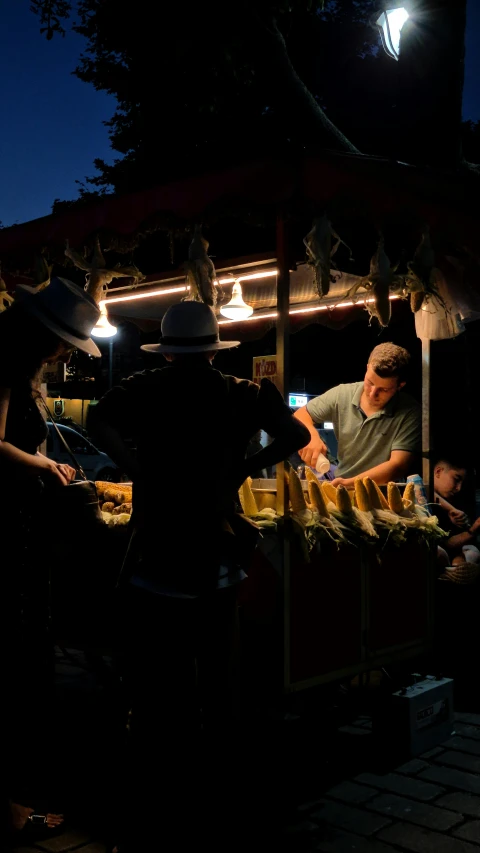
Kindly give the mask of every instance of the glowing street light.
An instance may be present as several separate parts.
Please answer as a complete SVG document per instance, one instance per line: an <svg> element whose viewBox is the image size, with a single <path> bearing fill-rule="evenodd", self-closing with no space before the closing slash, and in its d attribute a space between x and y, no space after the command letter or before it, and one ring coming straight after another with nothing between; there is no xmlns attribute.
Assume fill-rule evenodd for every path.
<svg viewBox="0 0 480 853"><path fill-rule="evenodd" d="M400 48L400 36L402 28L409 17L408 11L402 6L384 10L375 23L379 29L384 49L387 54L395 60L399 60Z"/></svg>

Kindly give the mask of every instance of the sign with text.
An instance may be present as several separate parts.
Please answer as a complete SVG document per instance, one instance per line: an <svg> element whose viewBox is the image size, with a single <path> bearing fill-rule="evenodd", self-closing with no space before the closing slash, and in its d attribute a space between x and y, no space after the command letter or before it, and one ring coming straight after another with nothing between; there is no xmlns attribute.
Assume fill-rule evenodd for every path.
<svg viewBox="0 0 480 853"><path fill-rule="evenodd" d="M263 378L267 378L271 381L278 387L277 382L277 355L267 355L269 356L253 357L253 380L258 386Z"/></svg>

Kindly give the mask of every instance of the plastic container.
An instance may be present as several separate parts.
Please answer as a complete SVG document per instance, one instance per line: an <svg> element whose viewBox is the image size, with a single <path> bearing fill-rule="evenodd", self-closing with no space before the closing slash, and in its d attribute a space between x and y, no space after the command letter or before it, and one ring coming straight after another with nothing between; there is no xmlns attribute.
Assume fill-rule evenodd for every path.
<svg viewBox="0 0 480 853"><path fill-rule="evenodd" d="M329 471L330 467L330 462L323 454L319 454L316 465L316 471L323 475Z"/></svg>
<svg viewBox="0 0 480 853"><path fill-rule="evenodd" d="M407 483L414 482L415 500L416 504L422 507L428 512L430 512L428 506L428 499L423 480L421 476L418 474L407 476Z"/></svg>

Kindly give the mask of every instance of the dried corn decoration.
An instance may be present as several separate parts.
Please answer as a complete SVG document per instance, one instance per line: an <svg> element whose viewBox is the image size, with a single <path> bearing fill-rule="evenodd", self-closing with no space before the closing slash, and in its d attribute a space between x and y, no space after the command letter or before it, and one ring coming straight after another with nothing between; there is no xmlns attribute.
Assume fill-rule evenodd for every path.
<svg viewBox="0 0 480 853"><path fill-rule="evenodd" d="M298 514L306 510L307 507L303 491L302 485L297 473L292 469L289 474L289 483L290 501L293 513Z"/></svg>
<svg viewBox="0 0 480 853"><path fill-rule="evenodd" d="M372 508L372 505L366 488L362 479L358 478L355 481L355 488L356 504L359 510L366 512L370 512Z"/></svg>
<svg viewBox="0 0 480 853"><path fill-rule="evenodd" d="M353 509L351 500L347 489L343 485L339 485L336 490L337 508L341 513L347 514L352 513Z"/></svg>
<svg viewBox="0 0 480 853"><path fill-rule="evenodd" d="M404 512L404 507L401 495L397 485L393 482L389 482L387 487L388 503L391 510L393 512L400 515Z"/></svg>
<svg viewBox="0 0 480 853"><path fill-rule="evenodd" d="M314 509L318 511L319 515L325 518L329 518L329 513L320 487L318 482L315 478L315 481L310 481L308 485L308 490L310 502Z"/></svg>
<svg viewBox="0 0 480 853"><path fill-rule="evenodd" d="M321 487L322 493L326 503L331 502L336 506L337 500L337 491L335 487L331 483L327 481L322 481Z"/></svg>
<svg viewBox="0 0 480 853"><path fill-rule="evenodd" d="M403 504L405 509L413 509L415 505L415 487L413 482L411 482L406 485L403 495Z"/></svg>
<svg viewBox="0 0 480 853"><path fill-rule="evenodd" d="M247 516L254 516L258 514L258 509L254 495L251 486L251 479L247 478L242 485L239 491L239 497L243 512Z"/></svg>

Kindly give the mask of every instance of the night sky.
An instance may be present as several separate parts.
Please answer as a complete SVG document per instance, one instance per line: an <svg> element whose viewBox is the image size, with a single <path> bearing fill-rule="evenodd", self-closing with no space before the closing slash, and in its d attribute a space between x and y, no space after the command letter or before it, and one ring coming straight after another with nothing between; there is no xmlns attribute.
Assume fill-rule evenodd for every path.
<svg viewBox="0 0 480 853"><path fill-rule="evenodd" d="M96 156L111 161L114 155L110 148L107 131L102 122L111 116L115 108L114 99L71 75L83 46L83 39L70 31L65 38L56 37L49 43L40 35L38 19L29 12L30 0L0 0L1 114L0 153L0 221L4 226L49 214L54 198L67 199L77 197L75 180L94 173L93 161ZM469 0L466 47L466 72L464 98L464 118L480 120L480 96L478 82L480 78L480 0Z"/></svg>

